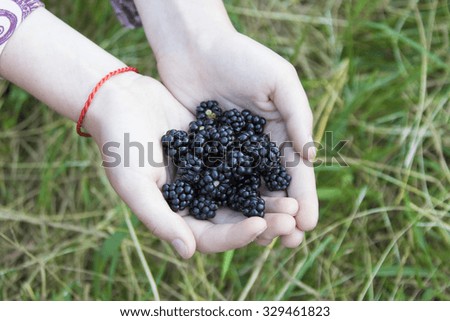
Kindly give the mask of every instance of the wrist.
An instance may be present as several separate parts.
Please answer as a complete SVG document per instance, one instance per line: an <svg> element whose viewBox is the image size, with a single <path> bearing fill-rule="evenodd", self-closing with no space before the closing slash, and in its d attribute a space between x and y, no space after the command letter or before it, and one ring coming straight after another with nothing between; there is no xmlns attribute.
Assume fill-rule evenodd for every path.
<svg viewBox="0 0 450 321"><path fill-rule="evenodd" d="M145 77L135 72L126 72L114 76L105 82L95 95L83 121L82 127L85 129L81 131L86 132L95 137L99 136L102 132L106 125L112 122L112 118L116 117L130 107L126 105L127 97L130 96L136 82L140 79ZM84 106L79 106L80 113L83 107Z"/></svg>
<svg viewBox="0 0 450 321"><path fill-rule="evenodd" d="M236 32L228 17L227 13L221 0L169 0L165 1L153 0L134 0L137 8L150 44L157 59L162 56L176 54L192 50L200 46L205 46L214 41L217 37L227 33Z"/></svg>

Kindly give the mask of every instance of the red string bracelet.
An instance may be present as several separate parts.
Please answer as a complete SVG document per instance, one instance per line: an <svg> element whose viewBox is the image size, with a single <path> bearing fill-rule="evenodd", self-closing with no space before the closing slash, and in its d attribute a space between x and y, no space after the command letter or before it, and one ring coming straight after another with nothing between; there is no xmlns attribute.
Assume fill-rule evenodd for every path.
<svg viewBox="0 0 450 321"><path fill-rule="evenodd" d="M102 85L111 78L116 75L130 71L137 72L138 72L137 68L131 67L125 67L118 69L109 73L99 81L90 94L82 110L81 111L78 121L77 120L76 130L78 134L79 135L83 137L91 137L91 135L87 133L81 131L81 127L84 119L89 108L94 98L94 97Z"/></svg>

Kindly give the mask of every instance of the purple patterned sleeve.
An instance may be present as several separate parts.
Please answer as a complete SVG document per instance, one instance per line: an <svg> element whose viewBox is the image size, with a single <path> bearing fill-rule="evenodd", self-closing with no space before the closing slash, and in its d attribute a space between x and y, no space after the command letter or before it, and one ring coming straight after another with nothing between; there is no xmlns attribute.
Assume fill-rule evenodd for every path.
<svg viewBox="0 0 450 321"><path fill-rule="evenodd" d="M43 2L36 0L0 0L0 55L6 45L6 44L13 34L17 29L22 21L33 11L38 8L44 6Z"/></svg>
<svg viewBox="0 0 450 321"><path fill-rule="evenodd" d="M113 7L118 19L122 25L128 28L132 28L141 27L142 23L136 7L133 0L110 0L112 7Z"/></svg>

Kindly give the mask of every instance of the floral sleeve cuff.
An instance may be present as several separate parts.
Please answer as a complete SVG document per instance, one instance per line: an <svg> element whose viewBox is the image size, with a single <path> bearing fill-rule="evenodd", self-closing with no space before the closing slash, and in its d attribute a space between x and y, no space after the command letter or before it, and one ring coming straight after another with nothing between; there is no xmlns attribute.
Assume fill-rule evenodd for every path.
<svg viewBox="0 0 450 321"><path fill-rule="evenodd" d="M112 7L113 7L118 19L122 25L128 28L132 28L141 27L142 23L136 7L133 0L110 0Z"/></svg>
<svg viewBox="0 0 450 321"><path fill-rule="evenodd" d="M44 5L41 1L35 0L0 0L0 56L7 43L19 26L29 14L39 7L44 7Z"/></svg>

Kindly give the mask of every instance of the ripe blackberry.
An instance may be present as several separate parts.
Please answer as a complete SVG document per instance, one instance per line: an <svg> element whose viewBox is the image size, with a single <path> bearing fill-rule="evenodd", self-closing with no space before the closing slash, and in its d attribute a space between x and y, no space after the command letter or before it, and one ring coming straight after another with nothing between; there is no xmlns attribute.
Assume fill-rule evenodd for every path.
<svg viewBox="0 0 450 321"><path fill-rule="evenodd" d="M204 196L200 196L193 201L189 211L191 215L193 215L196 219L205 220L215 217L218 206L215 201L212 200Z"/></svg>
<svg viewBox="0 0 450 321"><path fill-rule="evenodd" d="M198 120L192 121L189 125L189 133L197 134L198 133L210 127L214 126L214 121L215 120L206 118L203 120Z"/></svg>
<svg viewBox="0 0 450 321"><path fill-rule="evenodd" d="M193 134L191 138L190 145L189 143L190 150L193 154L199 158L203 159L204 149L205 145L208 140L208 138L206 132L207 131L203 131L196 134Z"/></svg>
<svg viewBox="0 0 450 321"><path fill-rule="evenodd" d="M259 192L258 191L251 188L250 186L244 185L240 184L242 185L239 185L236 192L238 195L238 202L240 203L245 199L249 198L251 196L258 196Z"/></svg>
<svg viewBox="0 0 450 321"><path fill-rule="evenodd" d="M281 156L280 150L279 149L274 142L270 142L267 146L263 147L260 154L261 158L258 165L258 168L261 173L268 173L273 171L281 166L280 160Z"/></svg>
<svg viewBox="0 0 450 321"><path fill-rule="evenodd" d="M241 206L241 204L245 202L246 199L253 196L257 196L258 192L254 190L250 187L249 186L241 185L234 184L231 189L227 197L227 199L226 203L229 208L236 211L242 211Z"/></svg>
<svg viewBox="0 0 450 321"><path fill-rule="evenodd" d="M184 181L179 179L176 180L176 181L170 184L164 184L162 188L163 195L166 200L173 211L182 210L191 205L191 203L194 198L194 191L191 186L191 185Z"/></svg>
<svg viewBox="0 0 450 321"><path fill-rule="evenodd" d="M243 176L253 175L253 162L251 157L238 150L233 150L227 154L227 166L230 168L234 178L239 181L239 180L244 178Z"/></svg>
<svg viewBox="0 0 450 321"><path fill-rule="evenodd" d="M198 193L201 195L205 195L221 204L225 203L230 192L231 184L230 179L225 176L219 169L216 168L212 169L207 169L206 171L202 172L201 177L198 183Z"/></svg>
<svg viewBox="0 0 450 321"><path fill-rule="evenodd" d="M245 130L250 130L256 133L256 134L260 134L263 133L265 124L266 124L266 119L257 115L252 114L249 110L243 110L241 114L244 118L246 123L245 128Z"/></svg>
<svg viewBox="0 0 450 321"><path fill-rule="evenodd" d="M238 145L241 146L246 144L250 144L248 142L251 140L256 138L255 134L253 131L249 130L244 130L246 131L241 131L240 133L236 135L236 143L240 144Z"/></svg>
<svg viewBox="0 0 450 321"><path fill-rule="evenodd" d="M166 132L166 134L162 136L161 140L164 151L166 155L175 159L178 159L186 154L188 150L189 140L189 135L185 131L172 129Z"/></svg>
<svg viewBox="0 0 450 321"><path fill-rule="evenodd" d="M246 199L240 204L242 213L247 217L251 217L255 216L260 217L264 217L265 211L265 200L258 196L250 196L250 197Z"/></svg>
<svg viewBox="0 0 450 321"><path fill-rule="evenodd" d="M238 204L239 209L244 215L248 217L255 216L264 217L265 204L264 200L259 196L259 192L257 190L253 190L250 186L246 185L241 185L237 190L237 196L236 200Z"/></svg>
<svg viewBox="0 0 450 321"><path fill-rule="evenodd" d="M271 171L268 172L263 175L263 178L265 182L266 187L271 191L277 191L286 190L289 185L291 181L291 176L289 175L284 167L280 165L276 168L272 168Z"/></svg>
<svg viewBox="0 0 450 321"><path fill-rule="evenodd" d="M257 174L253 174L249 176L245 176L244 178L239 181L239 184L247 186L249 186L252 190L257 191L258 191L261 186L261 179L259 173Z"/></svg>
<svg viewBox="0 0 450 321"><path fill-rule="evenodd" d="M213 139L218 141L219 143L218 147L219 153L220 153L225 156L225 154L228 149L233 143L235 139L234 133L233 129L230 126L224 125L220 127L219 127L216 136L210 137Z"/></svg>
<svg viewBox="0 0 450 321"><path fill-rule="evenodd" d="M225 111L220 119L221 123L229 126L236 132L234 133L239 133L245 125L245 120L241 113L236 109L232 109L232 110Z"/></svg>
<svg viewBox="0 0 450 321"><path fill-rule="evenodd" d="M237 187L234 185L232 185L229 192L227 196L227 198L223 205L227 205L230 209L237 211L240 211L240 208L238 200L239 196Z"/></svg>
<svg viewBox="0 0 450 321"><path fill-rule="evenodd" d="M189 183L195 183L199 181L200 177L200 173L203 167L203 161L199 158L193 154L190 153L180 159L178 163L178 175L184 180Z"/></svg>
<svg viewBox="0 0 450 321"><path fill-rule="evenodd" d="M198 120L201 120L212 119L212 120L220 118L222 114L222 110L221 109L218 105L218 101L209 100L211 101L207 101L201 102L199 106L197 106L196 111L196 115Z"/></svg>
<svg viewBox="0 0 450 321"><path fill-rule="evenodd" d="M214 127L212 127L195 134L191 140L190 149L193 154L197 157L201 159L203 163L206 167L217 166L216 162L217 158L220 158L219 151L219 147L220 143L209 138L214 134L218 130Z"/></svg>

